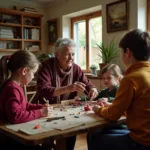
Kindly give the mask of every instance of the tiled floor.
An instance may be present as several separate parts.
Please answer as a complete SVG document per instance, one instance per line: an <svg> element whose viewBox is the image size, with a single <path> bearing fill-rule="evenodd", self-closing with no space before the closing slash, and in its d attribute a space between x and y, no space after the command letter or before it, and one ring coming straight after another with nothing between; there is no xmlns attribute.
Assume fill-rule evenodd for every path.
<svg viewBox="0 0 150 150"><path fill-rule="evenodd" d="M76 144L75 145L75 149L73 150L87 150L87 146L86 137L87 134L81 134L77 136Z"/></svg>

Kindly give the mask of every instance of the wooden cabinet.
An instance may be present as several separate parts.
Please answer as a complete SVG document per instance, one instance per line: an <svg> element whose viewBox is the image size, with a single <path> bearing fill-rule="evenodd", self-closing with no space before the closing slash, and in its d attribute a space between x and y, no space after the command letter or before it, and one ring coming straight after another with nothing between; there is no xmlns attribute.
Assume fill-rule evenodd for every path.
<svg viewBox="0 0 150 150"><path fill-rule="evenodd" d="M32 52L40 51L42 48L42 35L41 37L42 29L42 19L43 15L41 14L26 12L21 11L17 10L12 10L4 8L0 8L0 52L12 52L16 51L20 49L26 49Z"/></svg>
<svg viewBox="0 0 150 150"><path fill-rule="evenodd" d="M99 77L88 77L89 80L96 86L99 91L105 88L106 88L103 82L103 80Z"/></svg>

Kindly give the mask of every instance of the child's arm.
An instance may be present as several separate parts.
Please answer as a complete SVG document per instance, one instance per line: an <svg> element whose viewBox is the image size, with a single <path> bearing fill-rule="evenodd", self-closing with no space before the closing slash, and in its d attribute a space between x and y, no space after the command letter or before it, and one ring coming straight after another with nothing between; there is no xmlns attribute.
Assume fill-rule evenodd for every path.
<svg viewBox="0 0 150 150"><path fill-rule="evenodd" d="M24 98L19 95L21 95L19 91L15 89L10 89L9 92L8 98L5 104L6 115L9 122L17 124L15 123L21 123L26 122L37 119L41 117L41 113L40 109L34 110L27 110L26 107L26 100L21 98Z"/></svg>
<svg viewBox="0 0 150 150"><path fill-rule="evenodd" d="M100 91L98 95L94 100L97 100L103 97L106 97L106 89L105 89L101 91Z"/></svg>
<svg viewBox="0 0 150 150"><path fill-rule="evenodd" d="M41 109L43 106L43 104L35 104L27 103L26 109L29 111L30 110L34 110Z"/></svg>

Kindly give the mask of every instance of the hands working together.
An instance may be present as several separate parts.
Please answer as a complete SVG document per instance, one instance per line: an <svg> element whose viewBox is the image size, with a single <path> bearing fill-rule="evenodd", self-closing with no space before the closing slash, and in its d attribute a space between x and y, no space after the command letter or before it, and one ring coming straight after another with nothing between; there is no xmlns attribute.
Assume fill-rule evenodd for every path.
<svg viewBox="0 0 150 150"><path fill-rule="evenodd" d="M88 98L89 97L91 101L98 95L98 92L96 88L91 88L89 92L87 92L86 87L86 85L84 83L80 82L76 82L74 83L70 86L69 87L70 92L72 92L76 91L82 93L86 92L84 93L88 94Z"/></svg>
<svg viewBox="0 0 150 150"><path fill-rule="evenodd" d="M98 114L99 109L103 107L108 107L112 105L113 104L108 102L108 98L99 98L101 99L97 100L97 105L93 106L92 110L97 114Z"/></svg>

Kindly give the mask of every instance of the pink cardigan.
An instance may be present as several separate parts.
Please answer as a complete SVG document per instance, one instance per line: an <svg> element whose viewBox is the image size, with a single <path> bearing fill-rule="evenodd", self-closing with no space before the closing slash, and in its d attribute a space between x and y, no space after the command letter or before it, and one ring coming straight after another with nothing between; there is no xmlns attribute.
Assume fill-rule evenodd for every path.
<svg viewBox="0 0 150 150"><path fill-rule="evenodd" d="M27 102L25 97L24 94L23 88L17 84L11 81L7 81L7 82L4 87L0 94L0 121L7 121L15 124L17 123L21 123L30 121L41 117L41 113L40 108L41 110L42 106L40 103L39 105L33 104Z"/></svg>

